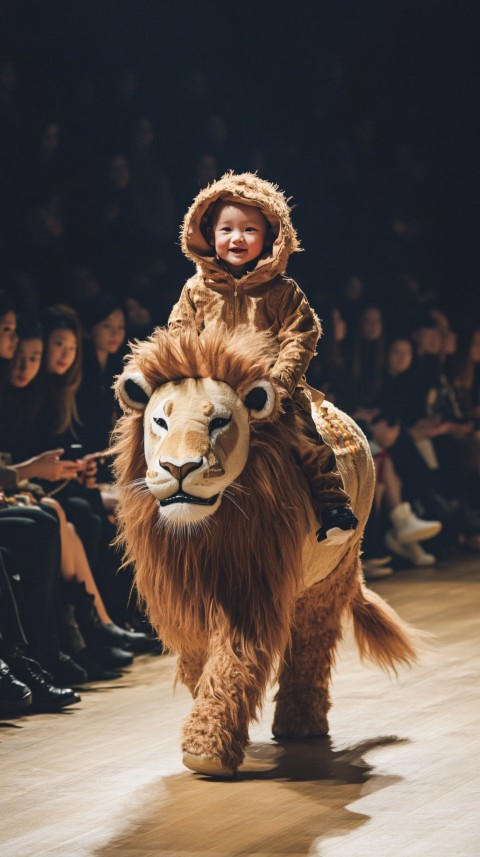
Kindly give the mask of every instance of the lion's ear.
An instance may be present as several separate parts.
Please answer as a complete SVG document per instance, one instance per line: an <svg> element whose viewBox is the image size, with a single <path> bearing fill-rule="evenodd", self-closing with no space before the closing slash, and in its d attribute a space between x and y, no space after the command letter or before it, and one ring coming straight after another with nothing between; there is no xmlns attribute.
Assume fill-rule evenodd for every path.
<svg viewBox="0 0 480 857"><path fill-rule="evenodd" d="M144 410L152 394L152 388L141 373L126 370L118 379L115 386L116 395L118 400L123 408L140 411Z"/></svg>
<svg viewBox="0 0 480 857"><path fill-rule="evenodd" d="M275 407L276 401L276 394L273 386L268 380L259 380L248 387L243 393L241 397L244 405L250 412L252 418L261 420L266 419L271 415Z"/></svg>

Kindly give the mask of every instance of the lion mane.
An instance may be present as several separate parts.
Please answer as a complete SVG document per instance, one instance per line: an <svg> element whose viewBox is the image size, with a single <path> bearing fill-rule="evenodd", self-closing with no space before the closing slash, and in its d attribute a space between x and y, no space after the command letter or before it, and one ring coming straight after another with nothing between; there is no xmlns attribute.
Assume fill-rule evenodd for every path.
<svg viewBox="0 0 480 857"><path fill-rule="evenodd" d="M293 439L290 426L279 418L281 407L278 395L273 413L268 421L250 420L250 444L248 462L239 478L231 485L214 517L197 527L175 533L161 523L156 499L143 485L147 464L144 454L143 414L128 410L118 422L114 432L115 475L120 490L118 543L123 546L125 562L134 565L138 592L154 628L168 648L193 653L214 633L226 639L234 628L234 647L238 654L267 653L282 655L288 642L294 606L302 575L302 537L308 521L307 501L291 451ZM176 336L159 327L146 341L134 343L125 369L140 372L153 390L167 382L193 378L210 378L226 383L239 394L253 383L269 377L276 353L271 336L240 327L232 334L218 326L199 335L187 330Z"/></svg>

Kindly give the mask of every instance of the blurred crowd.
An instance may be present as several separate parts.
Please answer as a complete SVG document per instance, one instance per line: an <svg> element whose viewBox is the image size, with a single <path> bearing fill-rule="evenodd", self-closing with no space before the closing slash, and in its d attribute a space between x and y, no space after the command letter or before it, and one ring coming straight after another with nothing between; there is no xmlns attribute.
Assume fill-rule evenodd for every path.
<svg viewBox="0 0 480 857"><path fill-rule="evenodd" d="M453 550L480 550L480 317L459 311L442 266L448 223L437 201L439 163L417 150L412 139L382 129L374 110L366 117L356 110L354 75L332 55L325 64L321 97L304 88L295 129L272 121L283 113L267 97L271 84L267 74L255 91L256 124L243 121L246 95L233 93L232 100L214 99L215 85L199 67L187 64L174 89L146 87L136 68L117 65L102 83L82 72L54 88L47 76L36 89L33 69L9 58L0 63L0 712L57 710L80 701L76 688L86 682L118 678L138 652L162 652L136 601L131 568L123 568L115 543L115 497L108 457L109 437L118 415L111 388L130 338L147 336L156 325L164 325L190 269L178 247L179 222L197 191L229 169L255 171L293 194L295 222L306 250L288 265L322 321L324 331L307 380L360 423L370 442L377 474L375 501L364 542L365 573L370 578L385 576L401 565L430 566Z"/></svg>
<svg viewBox="0 0 480 857"><path fill-rule="evenodd" d="M480 551L480 318L472 318L469 333L460 339L433 294L422 293L413 277L399 277L395 300L386 305L370 298L361 279L355 276L348 279L336 298L318 306L325 330L309 372L310 383L325 392L326 398L354 417L366 433L374 458L376 473L376 495L364 542L364 564L367 577L379 577L392 573L391 559L413 566L434 566L438 557L459 549ZM427 538L430 546L427 553L421 543Z"/></svg>

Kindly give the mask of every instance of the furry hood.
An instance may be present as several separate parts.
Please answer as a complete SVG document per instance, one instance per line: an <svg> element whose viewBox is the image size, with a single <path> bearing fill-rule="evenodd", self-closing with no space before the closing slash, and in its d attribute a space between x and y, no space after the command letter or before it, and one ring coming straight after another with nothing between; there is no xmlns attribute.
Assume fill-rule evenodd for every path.
<svg viewBox="0 0 480 857"><path fill-rule="evenodd" d="M219 263L214 250L208 240L208 232L215 203L220 200L258 207L269 222L273 236L273 242L257 261L254 268L244 274L241 280L252 284L272 279L285 271L290 254L301 250L295 229L291 221L289 202L279 187L251 173L236 174L230 171L201 191L194 200L185 217L180 234L182 251L192 261L207 280L218 281L230 276Z"/></svg>

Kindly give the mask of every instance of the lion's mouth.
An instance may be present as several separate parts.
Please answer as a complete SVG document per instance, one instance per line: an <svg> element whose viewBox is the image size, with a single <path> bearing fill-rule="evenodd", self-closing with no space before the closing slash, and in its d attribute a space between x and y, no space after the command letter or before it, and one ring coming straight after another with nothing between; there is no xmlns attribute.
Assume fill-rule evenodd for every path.
<svg viewBox="0 0 480 857"><path fill-rule="evenodd" d="M205 506L212 506L218 501L219 493L209 498L203 498L194 496L181 491L180 491L167 498L159 501L160 506L165 507L177 503L182 503L195 504Z"/></svg>

